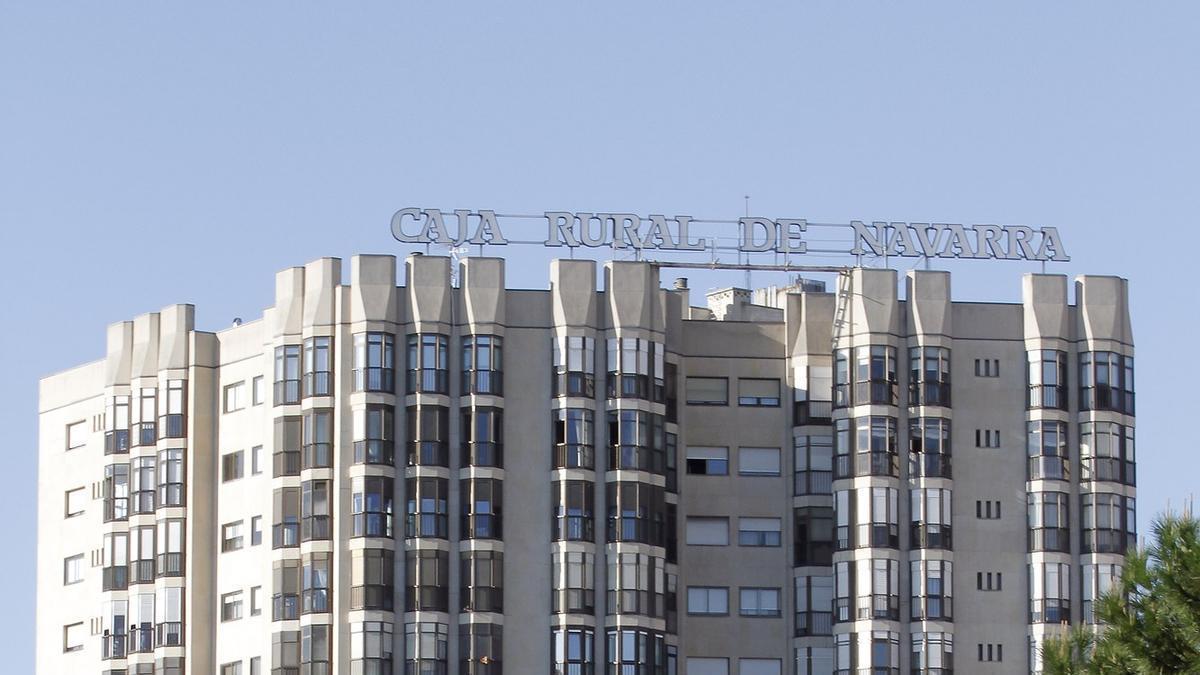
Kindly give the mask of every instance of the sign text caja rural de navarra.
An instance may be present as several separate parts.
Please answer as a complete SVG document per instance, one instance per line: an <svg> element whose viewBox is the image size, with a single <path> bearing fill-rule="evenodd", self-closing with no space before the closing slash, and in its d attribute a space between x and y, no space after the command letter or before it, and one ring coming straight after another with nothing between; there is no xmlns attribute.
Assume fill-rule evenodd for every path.
<svg viewBox="0 0 1200 675"><path fill-rule="evenodd" d="M843 227L853 230L853 244L845 254L896 257L1070 261L1055 227L1002 226L937 223L871 222L852 221ZM678 251L703 251L710 247L709 239L692 234L693 217L677 216L551 211L543 213L547 231L542 245L549 247L578 247ZM390 224L394 238L404 243L454 245L508 245L497 215L491 210L456 210L448 214L436 209L405 208L396 212ZM746 216L738 220L737 249L742 252L807 253L808 222L804 219L772 219Z"/></svg>

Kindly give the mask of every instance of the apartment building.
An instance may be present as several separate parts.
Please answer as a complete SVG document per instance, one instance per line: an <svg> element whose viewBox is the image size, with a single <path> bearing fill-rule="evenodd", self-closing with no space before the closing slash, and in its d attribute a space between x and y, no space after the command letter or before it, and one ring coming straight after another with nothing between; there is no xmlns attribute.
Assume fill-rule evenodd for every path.
<svg viewBox="0 0 1200 675"><path fill-rule="evenodd" d="M724 288L693 307L686 281L664 290L652 262L607 262L565 259L550 263L550 291L507 289L502 259L413 255L406 258L354 256L347 283L339 259L323 259L275 275L275 303L259 318L214 333L195 329L192 307L180 304L109 326L105 358L41 380L37 640L38 675L454 675L550 673L557 675L1010 674L1038 672L1037 646L1046 636L1092 620L1091 603L1112 581L1135 537L1133 349L1125 279L1079 276L1070 299L1066 276L1025 275L1021 304L953 302L947 272L911 271L901 280L894 270L854 268L837 275L829 292L819 283L765 291Z"/></svg>

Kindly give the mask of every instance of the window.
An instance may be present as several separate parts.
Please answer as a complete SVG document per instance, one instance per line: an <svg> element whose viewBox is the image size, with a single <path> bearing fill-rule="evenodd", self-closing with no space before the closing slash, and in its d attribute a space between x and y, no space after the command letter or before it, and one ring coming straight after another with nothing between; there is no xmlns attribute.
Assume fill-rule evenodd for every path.
<svg viewBox="0 0 1200 675"><path fill-rule="evenodd" d="M86 420L68 424L66 427L67 450L70 450L86 446L88 431Z"/></svg>
<svg viewBox="0 0 1200 675"><path fill-rule="evenodd" d="M303 347L304 353L303 396L307 397L332 395L333 391L332 364L331 356L332 338L327 336L305 338Z"/></svg>
<svg viewBox="0 0 1200 675"><path fill-rule="evenodd" d="M1000 430L994 430L976 429L975 434L975 444L977 448L1000 448Z"/></svg>
<svg viewBox="0 0 1200 675"><path fill-rule="evenodd" d="M354 463L394 465L394 406L369 403L365 408L355 409L354 414Z"/></svg>
<svg viewBox="0 0 1200 675"><path fill-rule="evenodd" d="M295 673L299 672L300 652L300 631L280 631L272 633L272 655L271 662L275 673Z"/></svg>
<svg viewBox="0 0 1200 675"><path fill-rule="evenodd" d="M447 672L448 632L447 624L430 622L405 623L405 650L405 673L440 675Z"/></svg>
<svg viewBox="0 0 1200 675"><path fill-rule="evenodd" d="M448 611L449 560L447 551L431 549L406 550L406 572L405 579L409 586L406 596L406 611Z"/></svg>
<svg viewBox="0 0 1200 675"><path fill-rule="evenodd" d="M977 572L977 590L986 591L1002 591L1002 572Z"/></svg>
<svg viewBox="0 0 1200 675"><path fill-rule="evenodd" d="M275 418L274 423L273 476L298 476L301 469L301 450L303 443L303 417L296 415Z"/></svg>
<svg viewBox="0 0 1200 675"><path fill-rule="evenodd" d="M610 455L608 469L639 470L662 475L665 470L665 437L663 416L636 410L620 410L608 412Z"/></svg>
<svg viewBox="0 0 1200 675"><path fill-rule="evenodd" d="M1064 492L1049 491L1045 492L1030 492L1027 497L1027 509L1030 532L1030 551L1056 551L1066 553L1070 551L1069 530L1070 526L1068 501L1069 495Z"/></svg>
<svg viewBox="0 0 1200 675"><path fill-rule="evenodd" d="M501 337L492 335L469 335L462 338L461 383L461 394L466 395L470 394L503 395L502 351L503 341Z"/></svg>
<svg viewBox="0 0 1200 675"><path fill-rule="evenodd" d="M301 483L300 518L300 533L301 541L326 540L330 538L331 527L330 518L330 480L310 480Z"/></svg>
<svg viewBox="0 0 1200 675"><path fill-rule="evenodd" d="M594 370L595 364L594 341L591 337L573 336L556 336L552 341L553 361L555 369L555 374L552 384L552 396L557 397L571 396L589 398L594 397Z"/></svg>
<svg viewBox="0 0 1200 675"><path fill-rule="evenodd" d="M1054 350L1036 350L1028 352L1027 376L1028 388L1027 407L1031 409L1046 408L1067 410L1067 357L1066 352Z"/></svg>
<svg viewBox="0 0 1200 675"><path fill-rule="evenodd" d="M262 611L261 603L262 587L260 586L255 586L250 589L250 616L256 616L261 615Z"/></svg>
<svg viewBox="0 0 1200 675"><path fill-rule="evenodd" d="M1067 423L1045 420L1038 420L1027 423L1028 480L1070 480L1070 462L1067 449Z"/></svg>
<svg viewBox="0 0 1200 675"><path fill-rule="evenodd" d="M262 675L261 664L261 657L255 656L250 659L249 675Z"/></svg>
<svg viewBox="0 0 1200 675"><path fill-rule="evenodd" d="M387 611L393 611L394 579L394 552L387 549L366 548L352 551L351 584L351 609L369 609Z"/></svg>
<svg viewBox="0 0 1200 675"><path fill-rule="evenodd" d="M252 475L260 475L263 471L263 446L259 445L257 446L253 446L250 452L251 456Z"/></svg>
<svg viewBox="0 0 1200 675"><path fill-rule="evenodd" d="M353 537L383 537L390 538L392 534L392 525L394 482L391 477L371 476L352 478L352 507Z"/></svg>
<svg viewBox="0 0 1200 675"><path fill-rule="evenodd" d="M947 347L910 347L910 383L909 403L910 407L923 406L951 406L950 351Z"/></svg>
<svg viewBox="0 0 1200 675"><path fill-rule="evenodd" d="M728 404L728 379L717 377L687 377L685 389L686 403L690 405L715 405L722 406Z"/></svg>
<svg viewBox="0 0 1200 675"><path fill-rule="evenodd" d="M857 620L876 619L899 620L899 563L894 560L873 558L844 563L836 563L835 568L839 604L843 602L844 592L848 592L850 586L842 587L843 580L849 584L852 577ZM844 614L839 616L839 620L843 620Z"/></svg>
<svg viewBox="0 0 1200 675"><path fill-rule="evenodd" d="M391 671L393 659L393 625L389 622L369 622L351 623L351 634L350 653L352 661L351 672L365 674L382 675Z"/></svg>
<svg viewBox="0 0 1200 675"><path fill-rule="evenodd" d="M834 651L832 647L796 647L795 652L795 675L832 675L834 671Z"/></svg>
<svg viewBox="0 0 1200 675"><path fill-rule="evenodd" d="M301 672L315 674L330 673L330 634L331 626L327 624L314 624L301 626Z"/></svg>
<svg viewBox="0 0 1200 675"><path fill-rule="evenodd" d="M1135 499L1117 494L1103 492L1097 493L1086 492L1081 495L1082 513L1082 553L1110 553L1123 554L1136 546L1136 518Z"/></svg>
<svg viewBox="0 0 1200 675"><path fill-rule="evenodd" d="M130 404L130 397L126 395L113 396L106 407L105 420L105 440L104 451L106 455L127 453L129 448Z"/></svg>
<svg viewBox="0 0 1200 675"><path fill-rule="evenodd" d="M607 610L609 615L634 614L662 618L665 612L667 579L664 558L643 553L621 552L607 554Z"/></svg>
<svg viewBox="0 0 1200 675"><path fill-rule="evenodd" d="M390 393L395 391L394 370L394 338L390 333L374 332L354 334L353 391L373 391Z"/></svg>
<svg viewBox="0 0 1200 675"><path fill-rule="evenodd" d="M944 549L949 550L952 546L952 533L951 514L952 490L936 488L915 488L910 491L910 511L912 523L910 542L911 548Z"/></svg>
<svg viewBox="0 0 1200 675"><path fill-rule="evenodd" d="M443 406L427 405L407 407L407 462L408 466L449 466L449 409Z"/></svg>
<svg viewBox="0 0 1200 675"><path fill-rule="evenodd" d="M444 335L428 333L409 335L407 345L408 352L407 389L410 393L420 392L445 394L448 390L448 338Z"/></svg>
<svg viewBox="0 0 1200 675"><path fill-rule="evenodd" d="M1001 515L1000 500L976 500L976 515L977 519L1000 519Z"/></svg>
<svg viewBox="0 0 1200 675"><path fill-rule="evenodd" d="M68 557L64 560L64 585L69 585L81 582L83 580L84 554L79 554Z"/></svg>
<svg viewBox="0 0 1200 675"><path fill-rule="evenodd" d="M464 675L500 675L502 671L502 642L503 626L499 624L477 622L460 624L459 633L459 644L460 668L458 672Z"/></svg>
<svg viewBox="0 0 1200 675"><path fill-rule="evenodd" d="M159 577L170 576L182 576L184 567L183 563L184 519L168 519L157 521L156 544L157 548L156 573Z"/></svg>
<svg viewBox="0 0 1200 675"><path fill-rule="evenodd" d="M951 478L951 424L949 419L934 417L910 418L910 446L909 450L910 468L910 476L919 477L936 477Z"/></svg>
<svg viewBox="0 0 1200 675"><path fill-rule="evenodd" d="M105 475L103 484L104 510L104 522L125 520L128 515L129 489L129 473L130 465L126 463L109 465L105 466Z"/></svg>
<svg viewBox="0 0 1200 675"><path fill-rule="evenodd" d="M503 613L503 552L486 550L461 551L460 558L460 591L461 611Z"/></svg>
<svg viewBox="0 0 1200 675"><path fill-rule="evenodd" d="M462 466L483 466L503 468L503 412L501 408L478 406L462 409L462 447L461 458Z"/></svg>
<svg viewBox="0 0 1200 675"><path fill-rule="evenodd" d="M827 495L832 494L832 471L833 461L832 436L828 434L807 434L797 436L794 441L794 461L795 465L794 484L795 495L799 496L816 494Z"/></svg>
<svg viewBox="0 0 1200 675"><path fill-rule="evenodd" d="M183 506L185 499L185 491L184 450L180 448L169 448L158 452L158 507Z"/></svg>
<svg viewBox="0 0 1200 675"><path fill-rule="evenodd" d="M611 673L635 674L665 673L665 641L663 635L657 632L627 628L625 629L607 629L607 659Z"/></svg>
<svg viewBox="0 0 1200 675"><path fill-rule="evenodd" d="M272 621L296 620L299 616L300 572L300 559L286 559L273 561L273 592L272 603L273 607L272 616Z"/></svg>
<svg viewBox="0 0 1200 675"><path fill-rule="evenodd" d="M686 661L686 672L690 675L729 675L729 659L718 657L688 657Z"/></svg>
<svg viewBox="0 0 1200 675"><path fill-rule="evenodd" d="M728 615L728 587L715 587L689 586L687 590L687 613L691 615Z"/></svg>
<svg viewBox="0 0 1200 675"><path fill-rule="evenodd" d="M301 614L308 614L329 612L330 579L331 553L307 553L302 557L301 576Z"/></svg>
<svg viewBox="0 0 1200 675"><path fill-rule="evenodd" d="M781 454L779 448L761 448L741 447L739 451L739 475L748 476L781 476Z"/></svg>
<svg viewBox="0 0 1200 675"><path fill-rule="evenodd" d="M746 378L738 378L738 405L746 407L780 407L780 381L776 379Z"/></svg>
<svg viewBox="0 0 1200 675"><path fill-rule="evenodd" d="M738 542L739 546L752 547L777 547L781 545L781 518L754 518L740 517L739 522Z"/></svg>
<svg viewBox="0 0 1200 675"><path fill-rule="evenodd" d="M242 675L242 664L241 660L236 662L227 663L220 666L220 675Z"/></svg>
<svg viewBox="0 0 1200 675"><path fill-rule="evenodd" d="M503 482L497 479L483 478L473 478L460 481L461 509L461 536L465 539L500 539L502 535Z"/></svg>
<svg viewBox="0 0 1200 675"><path fill-rule="evenodd" d="M156 421L157 417L157 389L153 387L144 387L138 390L138 405L132 410L135 414L133 421L133 444L139 446L154 445L157 439Z"/></svg>
<svg viewBox="0 0 1200 675"><path fill-rule="evenodd" d="M128 532L103 534L102 565L102 590L106 591L126 589L128 584Z"/></svg>
<svg viewBox="0 0 1200 675"><path fill-rule="evenodd" d="M739 615L747 617L777 617L781 616L780 607L780 589L774 588L742 587L739 591Z"/></svg>
<svg viewBox="0 0 1200 675"><path fill-rule="evenodd" d="M834 578L832 574L797 576L794 581L795 599L795 637L827 635L832 635L832 615L834 592Z"/></svg>
<svg viewBox="0 0 1200 675"><path fill-rule="evenodd" d="M242 478L244 470L244 451L236 451L222 456L222 482L227 482Z"/></svg>
<svg viewBox="0 0 1200 675"><path fill-rule="evenodd" d="M274 357L274 406L298 404L300 400L301 368L301 345L293 344L276 347Z"/></svg>
<svg viewBox="0 0 1200 675"><path fill-rule="evenodd" d="M898 548L899 539L898 504L898 491L894 488L872 487L853 490L840 490L835 493L836 545L838 550L845 550L852 547L865 548L871 547Z"/></svg>
<svg viewBox="0 0 1200 675"><path fill-rule="evenodd" d="M664 350L661 344L641 338L620 337L607 339L607 389L606 394L608 398L636 398L664 402Z"/></svg>
<svg viewBox="0 0 1200 675"><path fill-rule="evenodd" d="M554 493L556 500L554 508L553 541L594 541L594 483L590 481L576 480L554 482Z"/></svg>
<svg viewBox="0 0 1200 675"><path fill-rule="evenodd" d="M686 449L686 461L687 473L693 475L728 475L728 448L720 447L699 447L691 446Z"/></svg>
<svg viewBox="0 0 1200 675"><path fill-rule="evenodd" d="M1095 606L1098 600L1106 594L1116 585L1120 583L1122 571L1122 566L1118 564L1083 564L1082 569L1083 576L1082 591L1082 612L1083 622L1087 624L1097 624L1098 620L1095 613Z"/></svg>
<svg viewBox="0 0 1200 675"><path fill-rule="evenodd" d="M953 583L951 562L940 560L915 560L910 562L911 617L913 621L924 620L952 620L952 596Z"/></svg>
<svg viewBox="0 0 1200 675"><path fill-rule="evenodd" d="M795 535L794 539L795 553L794 565L798 567L809 566L828 566L832 564L832 553L834 549L834 523L833 508L826 506L807 506L794 509Z"/></svg>
<svg viewBox="0 0 1200 675"><path fill-rule="evenodd" d="M974 359L975 371L976 377L999 377L999 359Z"/></svg>
<svg viewBox="0 0 1200 675"><path fill-rule="evenodd" d="M594 610L594 582L595 578L594 561L594 554L578 551L555 551L552 555L553 598L552 607L553 614L576 613L591 614Z"/></svg>
<svg viewBox="0 0 1200 675"><path fill-rule="evenodd" d="M1136 478L1134 431L1133 427L1110 422L1084 422L1079 427L1080 439L1079 439L1081 479L1086 482L1095 481L1106 481L1134 485Z"/></svg>
<svg viewBox="0 0 1200 675"><path fill-rule="evenodd" d="M447 518L448 511L447 506L448 483L447 479L431 478L407 478L407 508L406 537L411 538L421 537L448 538Z"/></svg>
<svg viewBox="0 0 1200 675"><path fill-rule="evenodd" d="M782 663L780 659L748 658L739 658L738 662L739 666L739 675L781 675Z"/></svg>
<svg viewBox="0 0 1200 675"><path fill-rule="evenodd" d="M81 651L83 648L83 642L85 638L85 632L84 623L80 622L78 623L68 624L63 626L63 652L70 652Z"/></svg>
<svg viewBox="0 0 1200 675"><path fill-rule="evenodd" d="M241 619L243 609L242 591L241 590L221 595L221 621L226 622Z"/></svg>
<svg viewBox="0 0 1200 675"><path fill-rule="evenodd" d="M553 460L553 468L577 468L590 470L594 469L594 415L591 410L578 408L554 410L552 416L555 438L555 444Z"/></svg>
<svg viewBox="0 0 1200 675"><path fill-rule="evenodd" d="M1080 371L1080 410L1105 410L1131 415L1135 414L1134 397L1134 357L1104 351L1083 352L1079 355Z"/></svg>
<svg viewBox="0 0 1200 675"><path fill-rule="evenodd" d="M1057 624L1070 622L1070 565L1065 563L1037 563L1029 565L1030 593L1030 623L1040 623Z"/></svg>
<svg viewBox="0 0 1200 675"><path fill-rule="evenodd" d="M581 675L593 673L594 663L594 634L592 628L582 627L552 628L552 641L553 649L554 673L570 673L574 675Z"/></svg>
<svg viewBox="0 0 1200 675"><path fill-rule="evenodd" d="M265 388L264 377L260 375L252 378L252 405L256 406L264 403L265 399Z"/></svg>
<svg viewBox="0 0 1200 675"><path fill-rule="evenodd" d="M164 409L159 419L159 433L162 438L184 438L186 434L185 414L186 402L186 380L173 379L168 381L165 393Z"/></svg>
<svg viewBox="0 0 1200 675"><path fill-rule="evenodd" d="M131 460L131 482L132 514L144 514L153 513L155 509L156 482L155 457L136 457Z"/></svg>
<svg viewBox="0 0 1200 675"><path fill-rule="evenodd" d="M65 518L71 518L84 514L87 497L86 488L81 487L65 491Z"/></svg>
<svg viewBox="0 0 1200 675"><path fill-rule="evenodd" d="M953 635L949 633L935 632L914 632L911 636L912 651L910 664L912 673L929 674L951 672L953 665Z"/></svg>
<svg viewBox="0 0 1200 675"><path fill-rule="evenodd" d="M870 404L897 405L897 354L895 346L871 345L850 349L835 350L834 387L834 407Z"/></svg>
<svg viewBox="0 0 1200 675"><path fill-rule="evenodd" d="M871 475L899 477L899 462L896 418L881 416L863 416L850 419L838 419L834 425L834 479Z"/></svg>
<svg viewBox="0 0 1200 675"><path fill-rule="evenodd" d="M244 522L240 520L235 522L226 524L222 526L222 552L236 551L243 548L243 537L242 530Z"/></svg>
<svg viewBox="0 0 1200 675"><path fill-rule="evenodd" d="M1002 644L996 643L977 643L978 661L983 662L998 662L1002 661Z"/></svg>
<svg viewBox="0 0 1200 675"><path fill-rule="evenodd" d="M245 382L241 381L224 387L223 399L224 403L223 412L228 413L234 412L244 408L246 404L245 397Z"/></svg>
<svg viewBox="0 0 1200 675"><path fill-rule="evenodd" d="M331 409L310 409L303 412L302 451L302 469L317 468L327 468L332 466L333 426L333 413Z"/></svg>
<svg viewBox="0 0 1200 675"><path fill-rule="evenodd" d="M658 546L665 546L666 526L664 488L636 481L607 482L607 504L608 508L607 531L607 539L608 543L621 542L637 542Z"/></svg>

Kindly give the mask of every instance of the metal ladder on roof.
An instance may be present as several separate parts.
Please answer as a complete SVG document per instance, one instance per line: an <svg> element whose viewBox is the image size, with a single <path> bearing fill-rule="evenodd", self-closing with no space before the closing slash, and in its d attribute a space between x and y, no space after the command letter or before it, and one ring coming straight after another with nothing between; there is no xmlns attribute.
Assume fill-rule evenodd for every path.
<svg viewBox="0 0 1200 675"><path fill-rule="evenodd" d="M848 323L851 301L853 294L853 288L852 269L838 271L837 291L835 297L835 313L832 326L832 340L831 351L835 350L838 340Z"/></svg>

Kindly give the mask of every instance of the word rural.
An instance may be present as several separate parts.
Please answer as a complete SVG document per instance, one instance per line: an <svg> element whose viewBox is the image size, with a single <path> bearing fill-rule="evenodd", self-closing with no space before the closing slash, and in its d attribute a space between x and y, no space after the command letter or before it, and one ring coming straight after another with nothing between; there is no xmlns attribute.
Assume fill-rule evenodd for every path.
<svg viewBox="0 0 1200 675"><path fill-rule="evenodd" d="M404 243L458 246L509 245L500 221L515 218L544 220L545 236L538 241L523 240L511 243L539 243L545 246L677 251L704 251L716 247L716 240L730 236L727 230L712 231L714 221L698 221L690 216L639 215L630 213L604 213L548 211L541 216L499 216L491 210L445 212L435 209L405 208L396 212L390 221L393 238ZM923 223L851 221L847 224L812 224L816 227L842 228L852 236L848 246L837 250L821 249L820 253L842 253L855 256L1060 261L1070 261L1056 228L1043 227ZM809 223L806 219L746 217L723 224L737 226L736 249L742 253L807 254ZM701 223L709 230L703 233L698 230Z"/></svg>

